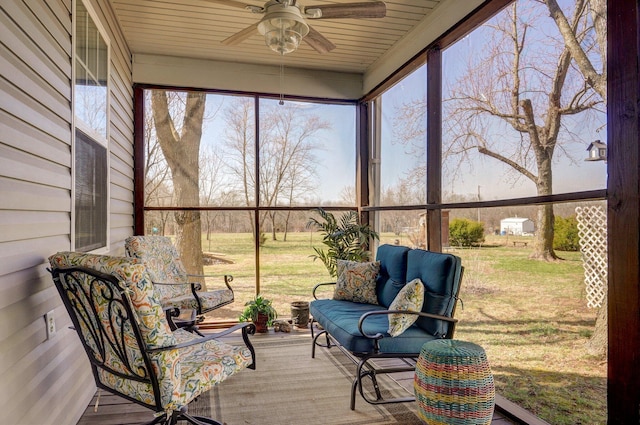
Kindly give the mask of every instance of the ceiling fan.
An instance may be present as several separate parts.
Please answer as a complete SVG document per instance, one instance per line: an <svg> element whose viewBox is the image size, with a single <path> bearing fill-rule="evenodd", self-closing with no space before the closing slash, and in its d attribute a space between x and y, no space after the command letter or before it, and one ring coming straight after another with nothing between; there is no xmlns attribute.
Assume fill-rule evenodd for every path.
<svg viewBox="0 0 640 425"><path fill-rule="evenodd" d="M265 42L273 50L281 54L289 53L296 50L300 41L304 40L307 44L319 53L327 53L336 47L333 43L317 31L306 22L307 19L374 18L382 18L386 16L386 4L382 1L376 1L349 3L306 6L299 5L297 0L269 0L262 6L249 5L235 0L207 0L214 3L244 9L256 14L264 15L261 20L222 41L226 45L234 45L240 43L257 32L265 36Z"/></svg>

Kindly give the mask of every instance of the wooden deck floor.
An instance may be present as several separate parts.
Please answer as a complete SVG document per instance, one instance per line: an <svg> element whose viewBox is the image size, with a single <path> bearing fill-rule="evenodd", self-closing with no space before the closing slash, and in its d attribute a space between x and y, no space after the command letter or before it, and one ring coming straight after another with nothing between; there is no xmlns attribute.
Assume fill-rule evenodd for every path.
<svg viewBox="0 0 640 425"><path fill-rule="evenodd" d="M120 397L109 394L105 391L101 391L99 402L99 408L96 412L94 408L97 397L95 395L77 425L137 425L146 423L153 419L152 412L148 409L141 407L134 403L127 401ZM507 417L513 417L508 410L513 409L522 416L523 412L517 412L518 407L510 403L498 395L497 399L498 403L506 406L507 411L504 411L497 407L493 417L492 425L542 425L546 423L541 421L531 414L523 421L516 421ZM394 376L395 379L403 386L413 392L413 374L408 372L403 376ZM294 328L293 332L310 332L307 330ZM296 424L264 424L267 425L298 425ZM326 390L331 392L331 387ZM285 409L288 404L283 404ZM271 330L270 334L275 335ZM290 407L297 408L295 405Z"/></svg>

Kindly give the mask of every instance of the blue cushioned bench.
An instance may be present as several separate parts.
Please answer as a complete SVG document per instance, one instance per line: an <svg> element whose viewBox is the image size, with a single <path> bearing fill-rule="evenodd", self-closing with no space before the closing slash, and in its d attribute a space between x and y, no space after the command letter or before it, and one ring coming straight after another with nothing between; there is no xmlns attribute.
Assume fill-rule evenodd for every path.
<svg viewBox="0 0 640 425"><path fill-rule="evenodd" d="M380 261L380 270L376 279L376 293L378 305L331 299L318 299L319 289L336 282L317 284L313 291L314 300L310 303L311 329L313 339L312 358L317 346L329 348L336 346L343 350L357 365L356 376L352 384L351 409L355 409L355 394L357 388L365 401L374 404L414 401L413 397L384 399L378 388L375 375L380 374L413 371L423 343L440 338L452 339L456 321L454 317L463 271L460 258L453 255L391 245L381 245L376 252L376 261ZM416 278L420 279L424 286L424 302L421 312L410 313L419 316L416 322L398 336L391 337L387 331L389 327L389 314L400 312L387 309L404 286ZM375 364L374 360L381 358L397 358L402 360L401 365L385 368ZM376 399L368 397L363 389L362 380L366 376L372 380ZM319 324L322 330L314 335L314 323ZM324 341L319 340L324 335Z"/></svg>

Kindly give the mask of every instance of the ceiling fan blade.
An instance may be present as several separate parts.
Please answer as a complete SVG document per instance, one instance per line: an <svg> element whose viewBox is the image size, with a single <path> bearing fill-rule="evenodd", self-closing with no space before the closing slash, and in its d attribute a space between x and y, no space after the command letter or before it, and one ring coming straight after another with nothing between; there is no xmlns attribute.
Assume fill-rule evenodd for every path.
<svg viewBox="0 0 640 425"><path fill-rule="evenodd" d="M220 4L219 5L234 7L244 9L251 5L239 1L233 0L205 0L212 3Z"/></svg>
<svg viewBox="0 0 640 425"><path fill-rule="evenodd" d="M257 32L258 22L244 29L221 41L222 44L227 45L234 45L238 44L251 36Z"/></svg>
<svg viewBox="0 0 640 425"><path fill-rule="evenodd" d="M313 27L309 26L309 32L303 39L307 44L319 53L327 53L332 50L336 47L333 43L316 30Z"/></svg>
<svg viewBox="0 0 640 425"><path fill-rule="evenodd" d="M360 18L382 18L386 16L386 4L382 1L375 1L371 2L361 2L355 3L337 4L310 6L304 7L304 12L306 16L313 19ZM320 16L314 17L318 9L320 12Z"/></svg>

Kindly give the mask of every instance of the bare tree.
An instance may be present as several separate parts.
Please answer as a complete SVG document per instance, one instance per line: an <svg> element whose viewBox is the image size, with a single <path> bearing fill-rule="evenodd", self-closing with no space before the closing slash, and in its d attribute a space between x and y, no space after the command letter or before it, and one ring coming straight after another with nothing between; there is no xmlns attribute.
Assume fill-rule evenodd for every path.
<svg viewBox="0 0 640 425"><path fill-rule="evenodd" d="M592 110L603 101L582 78L577 78L571 51L566 45L554 42L553 38L535 40L538 49L532 49L529 37L533 40L532 29L541 24L536 18L537 10L528 10L526 14L519 15L519 4L515 3L492 24L492 39L488 41L483 52L475 52L479 57L456 82L445 105L446 129L451 135L451 145L445 149L449 155L457 155L464 161L472 149L505 164L518 174L533 182L539 195L552 195L553 172L552 167L554 155L567 140L561 136L563 118ZM538 209L537 226L532 257L549 260L558 258L553 250L554 214L552 205L543 205ZM577 40L590 51L595 45L589 38L591 27L584 7L575 7L568 23ZM499 137L496 127L503 132Z"/></svg>
<svg viewBox="0 0 640 425"><path fill-rule="evenodd" d="M222 176L224 167L222 157L214 146L208 146L201 151L200 158L200 183L201 205L210 206L220 206L229 205L231 197L229 191L225 189ZM202 214L206 227L206 239L210 242L212 230L215 226L215 222L222 214L217 211L204 211Z"/></svg>
<svg viewBox="0 0 640 425"><path fill-rule="evenodd" d="M260 185L259 190L260 206L265 207L277 206L283 203L293 204L297 198L313 188L314 171L311 165L315 163L314 152L318 148L316 138L319 131L329 128L329 124L314 115L307 113L292 101L284 105L266 106L261 116L260 141ZM246 205L253 205L255 189L255 166L253 108L252 99L241 99L226 109L225 116L227 124L226 141L228 164L231 173L237 177ZM276 241L277 221L278 215L276 211L267 211L261 220L268 219L271 227L271 238ZM285 215L283 225L286 233L289 215Z"/></svg>
<svg viewBox="0 0 640 425"><path fill-rule="evenodd" d="M329 128L329 124L318 117L307 113L295 103L290 102L284 105L272 105L266 112L261 120L260 173L260 190L261 204L265 206L276 206L283 202L293 203L298 195L304 194L311 186L315 174L313 169L310 165L315 163L314 151L318 148L315 137L318 132ZM276 211L268 211L267 215L271 223L272 240L276 240Z"/></svg>
<svg viewBox="0 0 640 425"><path fill-rule="evenodd" d="M346 205L355 205L356 203L356 190L354 185L348 185L343 188L340 194L340 202Z"/></svg>
<svg viewBox="0 0 640 425"><path fill-rule="evenodd" d="M230 103L224 111L224 120L226 125L224 134L226 153L225 157L227 166L233 179L233 189L242 195L242 204L249 206L255 205L255 163L256 159L255 146L254 103L253 98L237 98ZM257 237L252 212L247 213L253 237Z"/></svg>
<svg viewBox="0 0 640 425"><path fill-rule="evenodd" d="M283 186L283 194L286 196L288 205L293 205L299 195L311 192L315 189L312 184L314 180L314 170L308 165L310 164L302 161L291 164L291 169ZM284 215L283 234L283 240L286 242L292 213L289 209ZM313 163L313 158L308 159Z"/></svg>
<svg viewBox="0 0 640 425"><path fill-rule="evenodd" d="M203 124L206 96L203 92L192 92L182 93L153 90L151 99L156 135L164 156L171 171L173 186L177 205L193 207L199 205L199 154ZM192 274L203 274L203 267L201 237L202 233L200 215L199 211L176 211L174 215L177 225L177 244L187 271Z"/></svg>
<svg viewBox="0 0 640 425"><path fill-rule="evenodd" d="M144 122L144 142L145 150L144 173L145 177L144 190L144 201L145 205L154 206L164 206L169 205L173 197L173 190L170 182L171 178L171 174L157 139L152 115L145 113ZM155 211L148 214L150 220L146 218L145 223L158 230L161 235L165 234L169 213L165 211ZM151 106L151 91L145 92L145 102L148 108ZM154 229L147 228L148 232Z"/></svg>
<svg viewBox="0 0 640 425"><path fill-rule="evenodd" d="M605 102L607 98L606 87L607 77L606 66L607 48L607 36L606 32L607 22L607 0L576 0L575 10L588 10L590 13L596 44L599 55L597 64L585 48L580 37L576 32L556 0L541 0L547 7L551 16L554 20L565 42L566 47L570 52L586 81L598 94Z"/></svg>

